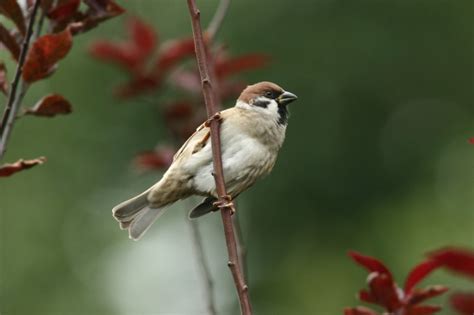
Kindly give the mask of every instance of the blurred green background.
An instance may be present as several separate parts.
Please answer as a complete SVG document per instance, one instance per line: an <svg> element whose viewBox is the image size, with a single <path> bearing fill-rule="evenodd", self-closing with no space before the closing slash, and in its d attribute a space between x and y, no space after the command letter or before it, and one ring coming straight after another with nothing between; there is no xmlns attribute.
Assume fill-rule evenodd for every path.
<svg viewBox="0 0 474 315"><path fill-rule="evenodd" d="M248 249L249 282L255 314L341 314L344 306L359 305L354 294L365 285L366 272L352 263L345 253L351 248L387 261L400 284L411 267L423 259L425 252L447 245L474 247L474 147L466 141L474 135L474 45L474 2L470 0L368 0L262 1L234 0L219 36L232 53L264 52L272 55L272 65L243 77L249 83L269 79L300 96L292 107L287 139L272 175L239 198L239 212ZM74 106L74 114L50 119L27 117L17 122L5 162L44 155L49 159L45 165L0 180L1 236L0 313L10 315L39 314L103 315L108 314L205 314L202 284L185 216L191 202L176 203L152 228L140 242L131 242L110 215L113 205L145 189L159 178L160 173L137 174L129 165L136 152L146 150L168 137L155 108L138 100L122 103L111 96L115 86L126 79L121 71L92 59L85 50L97 38L123 39L123 23L128 15L137 15L158 28L161 40L189 36L191 29L185 1L167 0L117 1L127 9L129 14L109 21L93 31L76 38L73 50L53 77L33 85L24 102L29 106L46 93L61 92ZM238 314L238 307L231 278L226 266L227 257L219 214L211 214L199 220L216 287L219 314ZM474 289L474 283L439 271L423 283ZM212 15L218 1L198 1L205 24ZM0 59L8 59L9 75L13 75L13 65L4 50ZM454 314L448 308L440 314Z"/></svg>

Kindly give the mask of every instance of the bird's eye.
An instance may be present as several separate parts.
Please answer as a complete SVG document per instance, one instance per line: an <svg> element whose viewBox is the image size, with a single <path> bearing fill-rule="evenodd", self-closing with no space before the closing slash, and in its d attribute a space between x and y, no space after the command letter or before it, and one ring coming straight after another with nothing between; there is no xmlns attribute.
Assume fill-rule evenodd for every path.
<svg viewBox="0 0 474 315"><path fill-rule="evenodd" d="M273 95L272 91L266 91L265 93L265 97L270 98L274 97L273 96Z"/></svg>

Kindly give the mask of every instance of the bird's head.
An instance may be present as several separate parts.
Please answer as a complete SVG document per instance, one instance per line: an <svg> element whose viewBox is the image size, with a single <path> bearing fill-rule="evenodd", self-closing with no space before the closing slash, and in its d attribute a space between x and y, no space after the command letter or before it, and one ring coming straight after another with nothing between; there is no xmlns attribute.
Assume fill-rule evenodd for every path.
<svg viewBox="0 0 474 315"><path fill-rule="evenodd" d="M252 85L247 86L247 88L243 90L237 101L236 106L247 110L251 110L259 112L263 114L272 116L280 124L284 125L287 123L288 115L287 105L297 99L296 95L290 92L286 91L275 83L263 81Z"/></svg>

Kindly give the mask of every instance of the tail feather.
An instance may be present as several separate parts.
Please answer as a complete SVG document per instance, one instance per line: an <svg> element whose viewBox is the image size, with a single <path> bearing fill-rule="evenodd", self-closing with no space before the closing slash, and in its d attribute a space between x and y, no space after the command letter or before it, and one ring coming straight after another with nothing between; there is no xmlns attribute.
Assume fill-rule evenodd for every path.
<svg viewBox="0 0 474 315"><path fill-rule="evenodd" d="M165 207L155 208L151 208L148 200L148 196L151 189L148 190L139 195L121 203L112 209L113 215L116 220L119 221L121 230L129 230L129 237L134 240L139 240L143 235L159 216L163 211Z"/></svg>
<svg viewBox="0 0 474 315"><path fill-rule="evenodd" d="M146 207L149 203L147 197L150 190L147 190L141 194L128 200L123 202L116 206L112 210L113 215L120 223L130 222L138 213L142 209ZM123 227L126 227L125 223Z"/></svg>
<svg viewBox="0 0 474 315"><path fill-rule="evenodd" d="M137 216L132 220L128 227L129 231L129 237L136 241L140 239L143 235L163 212L164 208L152 208L146 207L141 209Z"/></svg>

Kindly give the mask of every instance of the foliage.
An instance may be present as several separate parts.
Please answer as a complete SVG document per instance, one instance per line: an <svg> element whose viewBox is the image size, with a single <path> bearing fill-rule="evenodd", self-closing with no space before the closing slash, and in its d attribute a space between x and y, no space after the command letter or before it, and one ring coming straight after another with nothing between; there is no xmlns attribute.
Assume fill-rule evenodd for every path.
<svg viewBox="0 0 474 315"><path fill-rule="evenodd" d="M51 94L44 97L36 103L33 107L24 109L21 114L14 108L18 108L29 86L54 74L60 61L67 56L73 45L73 36L87 31L95 27L100 23L121 14L125 11L112 0L60 0L55 2L47 0L41 2L41 15L37 20L33 15L27 23L28 12L36 9L36 1L27 1L26 10L22 9L16 0L5 0L0 3L0 13L13 21L16 28L10 30L0 23L0 41L7 49L15 61L19 63L16 74L15 78L11 88L9 87L5 63L0 61L0 91L9 97L0 128L0 136L1 140L0 158L5 151L8 139L15 120L25 115L32 115L40 117L51 117L61 114L68 114L72 112L72 106L66 98L59 94ZM44 162L44 158L40 158L28 161L20 160L13 164L5 164L0 167L0 176L8 176L21 170L26 169ZM28 48L28 41L34 30L35 32L34 41L27 51L21 52L25 54L24 59L20 58L20 47ZM41 36L45 19L48 23L47 28L48 33ZM21 79L22 84L19 92L15 91ZM84 9L80 6L83 1Z"/></svg>

